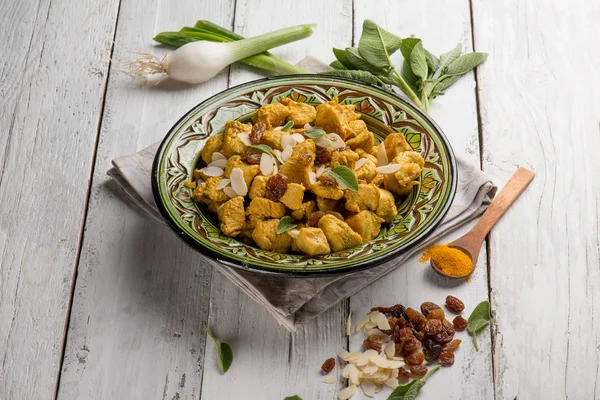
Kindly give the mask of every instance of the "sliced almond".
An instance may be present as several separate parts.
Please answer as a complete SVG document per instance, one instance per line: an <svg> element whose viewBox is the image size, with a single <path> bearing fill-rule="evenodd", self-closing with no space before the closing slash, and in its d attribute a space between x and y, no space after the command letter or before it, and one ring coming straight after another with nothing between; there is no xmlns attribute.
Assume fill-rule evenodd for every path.
<svg viewBox="0 0 600 400"><path fill-rule="evenodd" d="M375 392L376 386L372 381L366 380L361 383L361 388L366 397L371 397L371 398L375 396Z"/></svg>
<svg viewBox="0 0 600 400"><path fill-rule="evenodd" d="M370 349L364 352L363 352L356 362L357 366L363 366L367 365L371 358L378 355L377 351L373 350L374 349Z"/></svg>
<svg viewBox="0 0 600 400"><path fill-rule="evenodd" d="M213 162L220 159L223 159L227 160L227 159L222 153L218 152L213 152L211 158L211 162Z"/></svg>
<svg viewBox="0 0 600 400"><path fill-rule="evenodd" d="M367 158L360 158L360 159L356 161L354 169L357 170L361 168L368 160Z"/></svg>
<svg viewBox="0 0 600 400"><path fill-rule="evenodd" d="M283 147L285 148L284 149L282 153L282 158L283 162L285 162L291 157L293 149L292 146L288 145L287 145Z"/></svg>
<svg viewBox="0 0 600 400"><path fill-rule="evenodd" d="M394 360L389 360L389 362L388 364L391 369L399 368L405 365L406 364L402 361Z"/></svg>
<svg viewBox="0 0 600 400"><path fill-rule="evenodd" d="M337 381L337 377L335 375L331 375L326 377L321 381L328 384L332 384L336 382Z"/></svg>
<svg viewBox="0 0 600 400"><path fill-rule="evenodd" d="M392 174L396 172L400 169L401 165L399 164L387 164L389 165L381 166L376 168L376 172L384 174Z"/></svg>
<svg viewBox="0 0 600 400"><path fill-rule="evenodd" d="M395 342L391 341L387 343L386 344L384 348L384 353L390 360L395 354Z"/></svg>
<svg viewBox="0 0 600 400"><path fill-rule="evenodd" d="M228 187L223 188L224 193L230 198L233 198L238 196L234 189L230 186L226 186Z"/></svg>
<svg viewBox="0 0 600 400"><path fill-rule="evenodd" d="M379 329L377 328L372 328L367 331L367 336L374 335L375 335L379 336L383 338L383 337L388 336Z"/></svg>
<svg viewBox="0 0 600 400"><path fill-rule="evenodd" d="M338 400L347 400L351 398L355 393L356 389L356 385L351 385L346 388L340 391L340 392L338 396Z"/></svg>
<svg viewBox="0 0 600 400"><path fill-rule="evenodd" d="M346 350L345 349L341 349L338 353L338 357L343 360L347 360L347 356L348 357L350 353Z"/></svg>
<svg viewBox="0 0 600 400"><path fill-rule="evenodd" d="M278 168L277 163L275 163L273 171L273 173L275 176L278 172Z"/></svg>
<svg viewBox="0 0 600 400"><path fill-rule="evenodd" d="M376 323L372 321L368 321L365 325L366 330L374 328L378 325Z"/></svg>
<svg viewBox="0 0 600 400"><path fill-rule="evenodd" d="M313 185L317 183L317 177L315 172L311 171L308 176L310 184Z"/></svg>
<svg viewBox="0 0 600 400"><path fill-rule="evenodd" d="M284 134L282 137L281 141L281 145L284 150L288 146L293 147L296 143L296 141L293 135L288 134Z"/></svg>
<svg viewBox="0 0 600 400"><path fill-rule="evenodd" d="M280 150L276 149L274 149L273 152L275 156L280 163L282 163L284 162L282 158L282 152Z"/></svg>
<svg viewBox="0 0 600 400"><path fill-rule="evenodd" d="M352 369L350 370L349 379L350 383L357 385L360 384L360 373L358 369Z"/></svg>
<svg viewBox="0 0 600 400"><path fill-rule="evenodd" d="M377 365L370 363L362 369L363 372L368 375L371 375L377 372L379 368Z"/></svg>
<svg viewBox="0 0 600 400"><path fill-rule="evenodd" d="M209 165L208 163L208 167L215 167L223 169L225 169L226 166L228 161L227 159L219 159L214 161L212 161Z"/></svg>
<svg viewBox="0 0 600 400"><path fill-rule="evenodd" d="M291 136L294 138L297 143L301 143L305 141L305 139L303 135L299 133L293 133Z"/></svg>
<svg viewBox="0 0 600 400"><path fill-rule="evenodd" d="M218 190L222 189L226 187L230 184L230 179L226 178L224 178L220 180L217 185L216 188Z"/></svg>
<svg viewBox="0 0 600 400"><path fill-rule="evenodd" d="M315 140L315 144L319 147L324 148L328 148L333 147L333 143L328 137L328 135L325 135L320 137Z"/></svg>
<svg viewBox="0 0 600 400"><path fill-rule="evenodd" d="M298 229L292 229L289 231L287 231L288 235L294 239L295 239L299 236L299 232L300 233Z"/></svg>
<svg viewBox="0 0 600 400"><path fill-rule="evenodd" d="M371 356L369 360L372 363L382 368L390 368L390 363L391 361L383 357L378 354L374 354L376 355Z"/></svg>
<svg viewBox="0 0 600 400"><path fill-rule="evenodd" d="M360 331L366 324L366 323L370 322L370 314L367 314L364 318L360 320L358 324L357 323L356 331Z"/></svg>
<svg viewBox="0 0 600 400"><path fill-rule="evenodd" d="M398 368L394 368L391 370L390 377L391 378L397 379L399 375L399 370Z"/></svg>
<svg viewBox="0 0 600 400"><path fill-rule="evenodd" d="M222 168L216 167L206 167L199 170L205 175L210 177L221 176L224 174L224 170Z"/></svg>
<svg viewBox="0 0 600 400"><path fill-rule="evenodd" d="M239 132L238 137L245 145L249 146L253 144L250 139L249 136L249 134L244 133L240 133Z"/></svg>
<svg viewBox="0 0 600 400"><path fill-rule="evenodd" d="M261 155L260 164L260 170L262 174L266 176L270 175L273 171L274 167L274 160L272 156L268 154L264 153Z"/></svg>
<svg viewBox="0 0 600 400"><path fill-rule="evenodd" d="M377 315L377 320L376 322L379 329L384 330L390 330L391 328L388 321L387 317L382 313L379 313L378 317Z"/></svg>
<svg viewBox="0 0 600 400"><path fill-rule="evenodd" d="M347 320L346 333L347 336L350 336L351 334L351 323L352 321L351 316L352 318L352 313L349 313Z"/></svg>
<svg viewBox="0 0 600 400"><path fill-rule="evenodd" d="M328 135L332 145L332 147L337 148L345 148L346 146L345 142L344 141L338 134L332 133Z"/></svg>
<svg viewBox="0 0 600 400"><path fill-rule="evenodd" d="M328 168L324 165L322 165L317 169L316 174L317 178L321 176Z"/></svg>
<svg viewBox="0 0 600 400"><path fill-rule="evenodd" d="M387 152L385 148L383 141L378 147L377 150L377 154L378 166L382 166L387 165L389 161L388 162Z"/></svg>
<svg viewBox="0 0 600 400"><path fill-rule="evenodd" d="M369 313L369 318L371 322L377 323L379 316L379 314L384 315L378 311L373 311Z"/></svg>
<svg viewBox="0 0 600 400"><path fill-rule="evenodd" d="M391 377L389 378L383 382L385 385L393 389L397 388L399 385L397 377Z"/></svg>
<svg viewBox="0 0 600 400"><path fill-rule="evenodd" d="M341 373L344 378L349 378L350 376L351 371L357 371L358 373L358 369L355 364L351 363L349 363L343 368Z"/></svg>
<svg viewBox="0 0 600 400"><path fill-rule="evenodd" d="M310 130L314 128L308 123L306 123L303 127L304 130Z"/></svg>
<svg viewBox="0 0 600 400"><path fill-rule="evenodd" d="M240 196L245 196L248 192L248 188L246 183L244 177L243 171L239 168L233 168L230 176L231 182L231 186L236 193Z"/></svg>

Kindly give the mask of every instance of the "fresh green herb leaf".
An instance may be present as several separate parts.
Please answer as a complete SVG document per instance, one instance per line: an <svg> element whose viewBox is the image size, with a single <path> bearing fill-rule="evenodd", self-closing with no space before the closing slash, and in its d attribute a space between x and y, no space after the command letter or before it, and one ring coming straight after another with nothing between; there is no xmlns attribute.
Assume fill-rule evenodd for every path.
<svg viewBox="0 0 600 400"><path fill-rule="evenodd" d="M324 130L320 129L311 129L313 130L306 131L305 130L304 135L312 139L317 139L325 135L326 133Z"/></svg>
<svg viewBox="0 0 600 400"><path fill-rule="evenodd" d="M402 44L400 50L405 60L410 60L411 54L415 45L420 42L421 42L421 39L413 37L408 37L410 38L405 38L402 40Z"/></svg>
<svg viewBox="0 0 600 400"><path fill-rule="evenodd" d="M252 145L248 146L249 148L260 151L260 152L265 153L271 155L273 155L273 150L270 146L263 144L254 144L256 145Z"/></svg>
<svg viewBox="0 0 600 400"><path fill-rule="evenodd" d="M419 41L414 47L411 53L410 58L410 63L411 69L414 75L424 80L428 78L428 66L424 49L421 41Z"/></svg>
<svg viewBox="0 0 600 400"><path fill-rule="evenodd" d="M339 62L347 68L345 69L353 70L356 68L355 67L349 60L345 50L334 48L333 47L333 51L334 55Z"/></svg>
<svg viewBox="0 0 600 400"><path fill-rule="evenodd" d="M426 49L424 49L425 54L430 73L430 75L438 68L440 60Z"/></svg>
<svg viewBox="0 0 600 400"><path fill-rule="evenodd" d="M349 60L356 68L360 70L369 72L373 74L378 75L383 74L383 71L372 65L368 62L363 59L360 54L357 48L352 47L346 49L346 53Z"/></svg>
<svg viewBox="0 0 600 400"><path fill-rule="evenodd" d="M276 227L276 233L278 234L282 234L293 229L297 227L297 225L291 223L291 218L288 216L283 216L279 221Z"/></svg>
<svg viewBox="0 0 600 400"><path fill-rule="evenodd" d="M416 379L405 385L400 386L396 387L389 396L387 400L412 400L416 398L419 392L426 382L429 377L440 368L440 365L436 365L435 367L431 368L423 378Z"/></svg>
<svg viewBox="0 0 600 400"><path fill-rule="evenodd" d="M410 67L410 62L406 58L403 63L401 72L402 76L410 87L416 92L418 92L418 91L419 83L418 85L419 78L413 74L413 73Z"/></svg>
<svg viewBox="0 0 600 400"><path fill-rule="evenodd" d="M334 61L330 63L330 66L336 70L347 70L347 69L342 63L337 60L334 60Z"/></svg>
<svg viewBox="0 0 600 400"><path fill-rule="evenodd" d="M329 71L321 73L324 75L330 75L353 79L359 80L366 83L388 87L390 81L386 78L381 76L377 76L371 73L366 71L356 70L337 70L333 71Z"/></svg>
<svg viewBox="0 0 600 400"><path fill-rule="evenodd" d="M436 72L437 77L441 76L441 74L445 72L446 67L456 60L461 55L462 51L462 46L459 42L456 47L448 52L440 55L440 62L438 68Z"/></svg>
<svg viewBox="0 0 600 400"><path fill-rule="evenodd" d="M488 55L487 53L474 52L472 53L465 54L459 57L449 64L445 72L446 75L464 74L468 72L482 63L487 59Z"/></svg>
<svg viewBox="0 0 600 400"><path fill-rule="evenodd" d="M288 121L281 129L281 131L286 132L288 132L294 125L294 121Z"/></svg>
<svg viewBox="0 0 600 400"><path fill-rule="evenodd" d="M221 370L222 374L225 374L231 366L233 359L233 352L231 347L227 344L223 343L216 339L208 328L205 329L208 335L212 340L217 348L219 366Z"/></svg>
<svg viewBox="0 0 600 400"><path fill-rule="evenodd" d="M475 347L477 351L479 350L478 341L477 343L476 335L488 325L490 321L490 306L489 301L486 300L477 305L471 314L468 319L467 332L472 336Z"/></svg>
<svg viewBox="0 0 600 400"><path fill-rule="evenodd" d="M363 23L363 31L358 46L358 51L361 57L370 64L380 70L385 71L391 70L393 66L390 60L389 56L401 47L402 39L384 30L372 21L367 19Z"/></svg>
<svg viewBox="0 0 600 400"><path fill-rule="evenodd" d="M295 396L289 396L283 399L286 400L303 400L302 398L297 395L293 395Z"/></svg>
<svg viewBox="0 0 600 400"><path fill-rule="evenodd" d="M358 193L359 188L357 179L355 175L349 167L341 165L337 166L328 172L328 174L350 190Z"/></svg>

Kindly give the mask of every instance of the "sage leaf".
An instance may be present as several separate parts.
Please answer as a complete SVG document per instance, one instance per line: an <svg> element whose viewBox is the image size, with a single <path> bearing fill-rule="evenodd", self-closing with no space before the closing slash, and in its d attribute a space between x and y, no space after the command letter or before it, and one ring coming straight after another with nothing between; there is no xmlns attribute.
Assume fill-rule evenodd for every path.
<svg viewBox="0 0 600 400"><path fill-rule="evenodd" d="M288 132L294 125L294 121L288 121L281 129L281 131L286 132Z"/></svg>
<svg viewBox="0 0 600 400"><path fill-rule="evenodd" d="M284 400L303 400L302 398L297 395L293 395L295 396L289 396L283 399Z"/></svg>
<svg viewBox="0 0 600 400"><path fill-rule="evenodd" d="M359 188L357 179L355 175L349 167L343 165L339 165L341 166L337 166L328 172L328 174L350 190L358 193Z"/></svg>
<svg viewBox="0 0 600 400"><path fill-rule="evenodd" d="M233 359L233 352L231 347L227 344L219 341L214 336L208 328L206 328L207 335L211 338L217 348L218 358L218 363L221 370L222 374L225 374L231 366Z"/></svg>
<svg viewBox="0 0 600 400"><path fill-rule="evenodd" d="M384 74L384 71L374 66L362 58L357 48L352 47L346 49L346 53L349 60L356 68L360 70L369 72L376 75Z"/></svg>
<svg viewBox="0 0 600 400"><path fill-rule="evenodd" d="M439 71L438 77L445 72L446 67L459 58L462 52L462 47L461 43L458 43L455 48L446 53L440 54L440 61L437 72Z"/></svg>
<svg viewBox="0 0 600 400"><path fill-rule="evenodd" d="M291 218L288 216L283 216L279 221L276 227L276 233L278 234L282 234L293 229L297 227L297 225L291 223Z"/></svg>
<svg viewBox="0 0 600 400"><path fill-rule="evenodd" d="M408 37L410 38L404 38L401 45L400 50L405 60L410 60L411 54L413 50L413 49L417 43L421 42L421 39L413 37Z"/></svg>
<svg viewBox="0 0 600 400"><path fill-rule="evenodd" d="M249 148L253 149L266 154L273 155L273 150L270 146L263 144L256 144L254 145L250 145Z"/></svg>
<svg viewBox="0 0 600 400"><path fill-rule="evenodd" d="M402 76L412 89L418 92L419 90L418 91L419 83L418 85L419 77L415 76L410 67L410 63L409 61L405 59L403 63L403 64L401 72Z"/></svg>
<svg viewBox="0 0 600 400"><path fill-rule="evenodd" d="M421 41L419 41L414 47L411 53L410 58L410 63L411 69L414 75L422 79L427 79L428 75L428 66L426 58L424 49Z"/></svg>
<svg viewBox="0 0 600 400"><path fill-rule="evenodd" d="M468 319L467 332L472 336L475 347L478 352L479 350L478 341L477 343L476 335L488 325L490 321L490 306L489 301L486 300L478 304L471 314Z"/></svg>
<svg viewBox="0 0 600 400"><path fill-rule="evenodd" d="M451 75L458 74L462 75L481 64L487 59L488 55L487 53L474 52L472 53L465 54L459 57L449 64L445 72L445 74Z"/></svg>
<svg viewBox="0 0 600 400"><path fill-rule="evenodd" d="M440 365L436 365L435 367L431 368L423 378L416 379L405 385L398 386L392 391L387 400L412 400L416 398L419 392L426 382L429 377L440 368Z"/></svg>
<svg viewBox="0 0 600 400"><path fill-rule="evenodd" d="M424 50L426 59L429 69L431 75L438 68L440 60L435 56L431 53L425 49Z"/></svg>
<svg viewBox="0 0 600 400"><path fill-rule="evenodd" d="M366 71L356 70L337 70L333 71L327 71L320 74L326 75L330 75L353 79L355 79L369 84L382 86L387 87L389 84L389 80L387 78L378 76Z"/></svg>
<svg viewBox="0 0 600 400"><path fill-rule="evenodd" d="M336 70L347 70L347 69L342 63L337 60L335 60L329 64L330 66Z"/></svg>
<svg viewBox="0 0 600 400"><path fill-rule="evenodd" d="M325 135L326 133L324 130L320 129L314 129L304 132L304 135L312 139L317 139Z"/></svg>
<svg viewBox="0 0 600 400"><path fill-rule="evenodd" d="M345 50L334 48L333 47L333 51L334 55L339 63L341 63L347 69L352 70L356 69L354 65L349 60Z"/></svg>
<svg viewBox="0 0 600 400"><path fill-rule="evenodd" d="M362 34L358 46L358 51L361 57L370 64L379 69L384 71L388 71L394 67L390 60L389 56L401 47L402 39L384 30L372 21L368 19L364 21Z"/></svg>

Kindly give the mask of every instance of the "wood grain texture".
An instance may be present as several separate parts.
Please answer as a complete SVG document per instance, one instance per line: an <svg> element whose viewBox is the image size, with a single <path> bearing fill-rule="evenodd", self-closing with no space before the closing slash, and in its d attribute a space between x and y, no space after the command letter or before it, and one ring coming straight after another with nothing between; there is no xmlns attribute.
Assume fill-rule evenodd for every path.
<svg viewBox="0 0 600 400"><path fill-rule="evenodd" d="M199 399L202 377L204 345L210 286L211 269L200 264L197 253L186 246L171 231L135 209L123 199L106 174L114 158L132 153L163 138L171 126L189 109L207 97L227 88L227 70L206 84L195 86L166 83L158 86L140 87L128 77L117 72L118 65L112 64L107 94L82 253L74 296L72 312L58 399ZM160 56L166 49L152 47L152 37L159 31L180 29L183 24L193 25L197 18L204 18L227 27L231 26L234 6L232 1L202 2L183 0L166 2L122 0L118 21L114 60L127 60L133 57L129 50L149 51Z"/></svg>
<svg viewBox="0 0 600 400"><path fill-rule="evenodd" d="M107 70L106 51L112 40L118 1L109 0L99 4L93 1L9 1L1 2L0 27L3 39L0 44L0 120L3 129L0 135L0 399L34 399L52 398L56 390L71 292L87 198L88 185Z"/></svg>
<svg viewBox="0 0 600 400"><path fill-rule="evenodd" d="M215 273L213 277L209 323L211 329L219 339L231 344L234 351L234 363L226 375L221 376L216 364L214 344L207 343L202 394L202 399L279 399L296 394L305 399L334 399L341 385L341 381L332 385L321 383L320 365L328 358L334 356L346 343L344 322L346 317L344 304L336 306L305 327L292 334L277 325L273 317L236 288L221 274ZM235 25L236 32L245 36L249 36L296 23L317 23L318 27L312 37L274 50L273 53L294 64L308 54L327 60L332 59L331 48L334 44L343 47L351 45L352 29L352 9L350 0L323 1L283 2L275 0L259 1L238 1L236 6ZM229 85L236 85L261 76L246 68L233 66Z"/></svg>
<svg viewBox="0 0 600 400"><path fill-rule="evenodd" d="M600 146L599 120L600 116L599 80L593 73L600 61L597 50L599 7L598 2L556 0L551 2L533 0L492 2L473 0L476 49L490 52L490 57L479 71L479 81L484 148L483 168L503 183L521 165L538 174L529 187L492 231L490 238L490 264L492 292L492 310L496 328L495 355L496 399L587 399L600 398L599 352L600 264L598 229L600 197L599 165L597 153Z"/></svg>
<svg viewBox="0 0 600 400"><path fill-rule="evenodd" d="M426 264L420 264L415 256L393 272L366 288L350 299L351 312L355 325L373 306L390 306L399 302L417 309L423 301L432 301L440 305L444 303L446 295L451 294L463 300L466 306L464 313L465 318L479 302L488 298L486 266L486 253L482 251L477 268L470 283L445 279L439 276ZM445 3L437 1L403 2L388 0L375 6L370 2L357 0L355 8L355 36L357 41L360 36L362 20L369 18L389 30L403 37L413 34L423 39L425 48L437 55L452 49L459 40L466 51L472 51L470 18L468 1ZM457 352L455 365L450 368L444 368L433 375L419 395L419 399L449 399L476 400L493 398L490 333L487 329L479 337L480 351L476 352L466 332L456 334L463 342ZM475 164L479 163L478 127L473 73L469 73L448 90L446 95L433 100L431 114L448 136L456 154L468 159ZM353 333L350 339L350 351L357 351L363 348L364 333ZM447 242L468 231L468 225L447 236ZM391 390L385 389L375 397L384 400ZM401 65L402 56L398 54L393 56L396 65ZM354 399L367 399L359 389Z"/></svg>

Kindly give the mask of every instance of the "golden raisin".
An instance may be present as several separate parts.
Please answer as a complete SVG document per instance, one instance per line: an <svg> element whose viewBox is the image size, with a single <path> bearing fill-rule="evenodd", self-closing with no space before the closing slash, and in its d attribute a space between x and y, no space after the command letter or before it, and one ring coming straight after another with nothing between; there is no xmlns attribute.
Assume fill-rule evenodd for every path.
<svg viewBox="0 0 600 400"><path fill-rule="evenodd" d="M284 194L287 189L287 183L288 179L285 175L277 174L271 177L270 177L266 184L265 191L265 197L270 200L275 201L279 200Z"/></svg>
<svg viewBox="0 0 600 400"><path fill-rule="evenodd" d="M432 302L425 302L423 303L422 303L420 308L422 313L426 318L432 310L436 310L441 308L436 304Z"/></svg>
<svg viewBox="0 0 600 400"><path fill-rule="evenodd" d="M244 161L248 164L255 165L260 163L261 157L261 153L255 152L249 152L245 154Z"/></svg>
<svg viewBox="0 0 600 400"><path fill-rule="evenodd" d="M323 372L328 373L329 373L334 369L335 365L335 359L333 358L329 358L322 364L321 368Z"/></svg>
<svg viewBox="0 0 600 400"><path fill-rule="evenodd" d="M446 333L448 336L453 337L455 334L455 330L452 324L448 320L444 319L442 322L443 329Z"/></svg>
<svg viewBox="0 0 600 400"><path fill-rule="evenodd" d="M442 331L443 327L441 320L437 319L431 319L429 320L428 320L424 329L425 333L431 336L435 335L440 332Z"/></svg>
<svg viewBox="0 0 600 400"><path fill-rule="evenodd" d="M468 322L465 318L462 317L462 316L458 316L454 318L453 323L455 330L462 331L467 328Z"/></svg>
<svg viewBox="0 0 600 400"><path fill-rule="evenodd" d="M408 320L412 322L414 318L418 315L422 315L422 314L415 310L409 307L410 308L406 308L405 313L408 319Z"/></svg>
<svg viewBox="0 0 600 400"><path fill-rule="evenodd" d="M315 211L310 214L307 218L307 225L310 227L318 227L319 220L326 214L321 211Z"/></svg>
<svg viewBox="0 0 600 400"><path fill-rule="evenodd" d="M421 365L425 359L425 355L423 352L419 351L415 351L409 355L404 358L405 363L412 366L419 365Z"/></svg>
<svg viewBox="0 0 600 400"><path fill-rule="evenodd" d="M398 380L404 382L408 380L410 378L411 374L409 370L404 367L400 367L399 369Z"/></svg>
<svg viewBox="0 0 600 400"><path fill-rule="evenodd" d="M327 187L337 187L337 180L332 177L328 175L322 175L318 178L320 183Z"/></svg>
<svg viewBox="0 0 600 400"><path fill-rule="evenodd" d="M411 321L415 330L417 331L421 331L424 329L427 322L427 318L424 316L419 314Z"/></svg>
<svg viewBox="0 0 600 400"><path fill-rule="evenodd" d="M380 336L373 334L374 335L369 335L363 342L365 349L372 349L378 352L378 353L381 352L382 346L382 339Z"/></svg>
<svg viewBox="0 0 600 400"><path fill-rule="evenodd" d="M453 296L450 295L446 297L446 307L452 312L457 314L462 312L464 310L465 306L463 302L459 299Z"/></svg>
<svg viewBox="0 0 600 400"><path fill-rule="evenodd" d="M439 357L440 362L442 366L450 366L454 364L454 353L452 352L446 351L442 351L442 352Z"/></svg>
<svg viewBox="0 0 600 400"><path fill-rule="evenodd" d="M417 339L413 337L412 339L403 342L403 353L405 356L410 354L421 348L421 342Z"/></svg>
<svg viewBox="0 0 600 400"><path fill-rule="evenodd" d="M449 336L443 329L442 331L433 336L432 339L436 342L440 344L445 344L451 341L452 340L452 336Z"/></svg>
<svg viewBox="0 0 600 400"><path fill-rule="evenodd" d="M259 144L261 141L262 136L266 129L267 129L267 125L263 122L256 122L252 127L251 133L249 134L249 138L252 143L255 144Z"/></svg>
<svg viewBox="0 0 600 400"><path fill-rule="evenodd" d="M444 352L449 351L449 352L453 352L458 348L462 341L459 339L453 339L453 340L445 345L443 349Z"/></svg>
<svg viewBox="0 0 600 400"><path fill-rule="evenodd" d="M441 309L434 309L429 312L427 316L427 319L437 319L442 320L445 318L445 314L443 310Z"/></svg>
<svg viewBox="0 0 600 400"><path fill-rule="evenodd" d="M313 158L312 154L308 152L303 152L299 154L297 160L299 164L306 166L310 165L311 162Z"/></svg>
<svg viewBox="0 0 600 400"><path fill-rule="evenodd" d="M416 365L418 366L414 366L410 367L410 370L413 376L419 378L425 376L428 370L426 366L420 365Z"/></svg>
<svg viewBox="0 0 600 400"><path fill-rule="evenodd" d="M316 152L316 159L317 163L323 164L327 164L331 161L332 157L332 152L333 152L331 148L318 148Z"/></svg>

